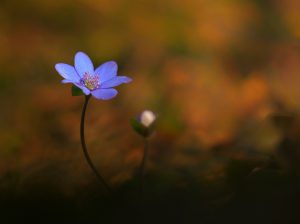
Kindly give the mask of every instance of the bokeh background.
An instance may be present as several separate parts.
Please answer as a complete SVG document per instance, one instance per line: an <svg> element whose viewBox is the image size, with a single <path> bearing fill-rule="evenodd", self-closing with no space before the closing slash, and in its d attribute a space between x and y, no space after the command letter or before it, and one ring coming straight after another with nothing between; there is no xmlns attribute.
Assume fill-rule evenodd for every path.
<svg viewBox="0 0 300 224"><path fill-rule="evenodd" d="M1 223L11 223L26 218L45 222L56 223L63 220L81 223L85 220L105 222L127 219L133 222L146 223L161 222L192 223L196 220L202 223L295 223L299 222L300 198L300 122L299 118L300 100L300 2L296 0L163 0L59 0L1 0L0 8L0 193L2 218ZM79 126L83 97L72 97L70 84L60 85L61 78L53 67L58 62L72 64L76 51L85 51L97 66L108 60L116 60L119 66L119 74L132 77L134 81L130 84L118 87L119 95L111 101L91 100L87 113L86 132L88 148L97 167L115 191L114 196L107 196L86 164L80 147ZM145 109L152 109L158 116L157 130L150 140L150 152L145 183L145 200L142 204L137 193L138 185L137 170L143 153L143 140L130 127L129 119L136 116Z"/></svg>

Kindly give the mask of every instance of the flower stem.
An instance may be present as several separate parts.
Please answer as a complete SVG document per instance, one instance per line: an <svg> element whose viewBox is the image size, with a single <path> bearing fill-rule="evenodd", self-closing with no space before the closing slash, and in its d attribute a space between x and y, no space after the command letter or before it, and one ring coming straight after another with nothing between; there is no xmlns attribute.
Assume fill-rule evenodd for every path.
<svg viewBox="0 0 300 224"><path fill-rule="evenodd" d="M144 152L142 160L140 166L140 194L141 198L143 196L144 184L144 180L145 172L146 162L148 155L148 150L149 146L148 139L146 138L144 138Z"/></svg>
<svg viewBox="0 0 300 224"><path fill-rule="evenodd" d="M92 170L95 174L100 182L104 185L105 189L109 192L111 192L111 190L110 188L104 179L101 175L97 170L94 165L90 157L86 146L85 139L84 129L85 117L86 109L91 95L87 95L86 97L85 95L85 99L83 107L81 116L80 133L81 143L83 151L85 157L87 162Z"/></svg>

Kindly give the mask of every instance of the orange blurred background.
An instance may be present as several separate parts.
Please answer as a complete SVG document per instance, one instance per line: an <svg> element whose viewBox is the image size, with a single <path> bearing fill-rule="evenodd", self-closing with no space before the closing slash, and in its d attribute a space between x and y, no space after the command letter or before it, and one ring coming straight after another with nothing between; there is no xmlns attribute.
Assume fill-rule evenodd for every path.
<svg viewBox="0 0 300 224"><path fill-rule="evenodd" d="M83 97L71 97L70 86L60 84L61 78L53 68L58 61L72 64L76 51L84 51L90 56L96 66L108 60L116 60L119 65L119 74L133 77L133 82L118 88L119 94L115 99L108 101L92 100L87 111L86 133L88 147L95 163L111 185L117 186L133 178L142 156L143 140L130 128L129 119L136 116L145 109L150 109L159 115L157 130L151 141L150 157L147 172L160 172L180 178L187 172L194 178L216 179L224 177L227 162L232 159L253 159L261 162L279 154L281 143L287 139L295 143L300 133L299 113L300 105L299 77L300 65L300 2L296 0L271 0L267 1L225 0L216 1L204 0L167 0L163 1L149 0L99 0L62 0L58 1L46 0L1 0L0 5L0 95L1 102L0 131L0 170L1 188L12 186L21 191L34 184L49 183L67 194L72 194L72 189L83 188L95 179L84 159L80 146L79 129L80 116ZM282 162L283 166L290 166L289 162Z"/></svg>

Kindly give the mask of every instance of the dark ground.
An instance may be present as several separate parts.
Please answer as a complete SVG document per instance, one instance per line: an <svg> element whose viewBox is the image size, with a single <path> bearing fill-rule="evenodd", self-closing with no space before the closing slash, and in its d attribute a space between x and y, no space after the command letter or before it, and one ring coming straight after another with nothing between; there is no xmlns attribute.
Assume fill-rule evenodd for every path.
<svg viewBox="0 0 300 224"><path fill-rule="evenodd" d="M221 180L209 181L196 181L188 176L184 179L171 183L164 180L163 174L158 175L151 173L146 176L146 185L143 199L137 196L138 181L129 181L114 189L111 194L107 194L101 186L95 181L84 189L78 189L75 194L67 195L55 187L55 183L35 183L18 192L4 184L10 179L10 186L13 186L13 180L8 176L2 181L1 198L1 223L40 223L116 223L120 222L131 223L265 223L300 223L300 174L292 171L284 172L275 166L264 167L253 171L251 162L234 160L227 165L227 177Z"/></svg>

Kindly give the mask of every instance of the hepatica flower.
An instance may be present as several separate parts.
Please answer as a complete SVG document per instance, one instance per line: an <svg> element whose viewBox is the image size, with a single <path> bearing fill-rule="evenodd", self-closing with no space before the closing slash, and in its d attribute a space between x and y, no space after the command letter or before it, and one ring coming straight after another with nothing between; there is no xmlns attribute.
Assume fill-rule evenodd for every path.
<svg viewBox="0 0 300 224"><path fill-rule="evenodd" d="M55 68L59 74L63 77L62 83L71 83L80 88L85 95L91 95L97 99L108 100L114 98L118 93L117 89L112 88L124 83L128 83L132 81L132 79L126 76L118 76L117 73L118 68L117 63L113 61L109 61L104 63L95 69L93 64L90 58L86 54L82 52L78 52L75 56L74 61L74 67L70 65L63 63L59 63L55 65Z"/></svg>
<svg viewBox="0 0 300 224"><path fill-rule="evenodd" d="M94 69L94 66L91 60L86 54L82 52L78 52L75 56L74 63L74 67L70 65L62 63L55 64L55 68L59 74L63 77L62 83L71 83L74 85L72 89L72 95L81 95L85 94L85 99L82 110L80 126L80 135L81 143L84 155L88 164L99 180L104 186L109 193L111 191L109 186L104 179L93 163L88 152L87 147L85 141L85 124L85 117L87 106L92 94L92 96L98 99L107 100L111 99L117 95L117 90L113 88L123 83L128 83L132 81L131 78L124 76L117 76L117 71L118 67L115 61L109 61L99 66L98 68Z"/></svg>

